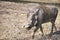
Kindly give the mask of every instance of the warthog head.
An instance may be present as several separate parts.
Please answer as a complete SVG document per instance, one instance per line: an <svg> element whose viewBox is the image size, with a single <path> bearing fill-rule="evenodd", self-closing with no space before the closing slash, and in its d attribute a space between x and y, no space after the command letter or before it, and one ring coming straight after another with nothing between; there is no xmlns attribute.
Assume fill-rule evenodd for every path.
<svg viewBox="0 0 60 40"><path fill-rule="evenodd" d="M35 9L33 12L29 12L27 15L27 21L26 19L27 22L25 26L26 27L30 27L31 26L32 27L36 24L37 20L36 22L37 18L37 14L35 13L37 13L39 9Z"/></svg>

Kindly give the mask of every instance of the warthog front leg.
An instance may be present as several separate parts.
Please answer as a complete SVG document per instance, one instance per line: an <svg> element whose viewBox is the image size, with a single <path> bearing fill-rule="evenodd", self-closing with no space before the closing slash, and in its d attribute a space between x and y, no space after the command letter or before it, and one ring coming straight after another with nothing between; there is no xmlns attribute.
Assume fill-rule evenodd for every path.
<svg viewBox="0 0 60 40"><path fill-rule="evenodd" d="M33 40L34 38L34 36L36 32L39 28L40 27L36 27L32 36Z"/></svg>

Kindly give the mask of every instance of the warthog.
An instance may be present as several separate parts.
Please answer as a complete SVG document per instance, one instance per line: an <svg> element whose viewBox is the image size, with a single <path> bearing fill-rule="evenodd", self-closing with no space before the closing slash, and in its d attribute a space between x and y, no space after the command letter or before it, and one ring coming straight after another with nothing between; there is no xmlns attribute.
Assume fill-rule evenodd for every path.
<svg viewBox="0 0 60 40"><path fill-rule="evenodd" d="M43 23L50 22L52 23L52 29L51 29L51 33L53 33L53 28L55 28L55 30L57 30L56 26L55 26L55 21L57 17L57 14L58 14L58 8L54 6L48 6L48 5L40 5L40 6L36 7L36 10L33 15L30 16L28 16L28 20L27 21L28 21L28 27L26 28L29 30L33 27L35 26L37 28L35 29L32 37L34 38L35 33L40 28L41 31L43 36L45 34L43 33L42 25ZM28 15L29 15L29 14Z"/></svg>

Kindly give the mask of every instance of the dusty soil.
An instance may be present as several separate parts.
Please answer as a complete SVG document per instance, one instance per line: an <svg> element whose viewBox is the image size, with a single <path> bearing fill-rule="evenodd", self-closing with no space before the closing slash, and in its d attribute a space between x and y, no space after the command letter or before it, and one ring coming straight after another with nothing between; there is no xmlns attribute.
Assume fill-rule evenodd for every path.
<svg viewBox="0 0 60 40"><path fill-rule="evenodd" d="M51 23L46 23L41 25L43 25L43 29L45 36L43 36L42 38L40 30L37 31L34 39L31 38L33 37L31 37L34 30L34 28L33 28L29 31L24 28L26 27L22 27L26 24L27 20L27 13L29 13L29 9L31 14L32 14L35 9L34 8L38 6L38 4L32 3L27 3L29 4L23 3L19 3L11 2L7 2L3 1L5 2L1 1L0 2L0 40L60 40L60 9L58 6L59 12L55 23L57 28L57 30L55 33L55 29L52 37L50 37L46 36L46 35L50 33L51 27ZM40 35L39 36L39 34L40 34Z"/></svg>

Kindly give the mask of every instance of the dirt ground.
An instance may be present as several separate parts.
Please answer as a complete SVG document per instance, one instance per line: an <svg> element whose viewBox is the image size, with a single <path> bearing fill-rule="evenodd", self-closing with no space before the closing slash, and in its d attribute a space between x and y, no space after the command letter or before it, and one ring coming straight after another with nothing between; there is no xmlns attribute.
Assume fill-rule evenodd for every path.
<svg viewBox="0 0 60 40"><path fill-rule="evenodd" d="M45 36L43 36L41 36L42 32L41 34L40 30L37 31L35 35L35 37L36 38L32 39L32 34L34 30L34 28L33 28L30 30L29 31L25 29L26 28L22 26L25 25L27 21L27 12L28 14L30 9L30 13L34 13L32 12L36 9L34 8L38 6L39 5L35 3L31 3L25 4L27 3L21 3L9 2L3 1L5 2L1 1L0 2L0 40L60 40L60 7L58 7L59 12L55 23L57 28L57 30L55 33L55 29L53 34L52 37L49 37L45 35L49 34L50 33L51 27L51 23L48 23L42 24L44 33Z"/></svg>

